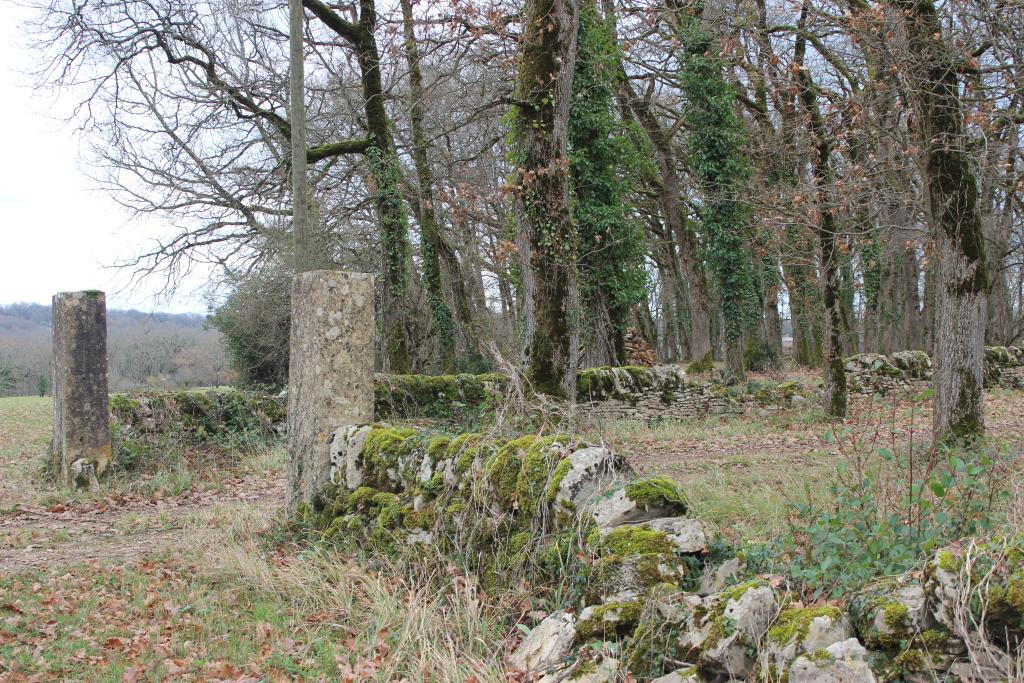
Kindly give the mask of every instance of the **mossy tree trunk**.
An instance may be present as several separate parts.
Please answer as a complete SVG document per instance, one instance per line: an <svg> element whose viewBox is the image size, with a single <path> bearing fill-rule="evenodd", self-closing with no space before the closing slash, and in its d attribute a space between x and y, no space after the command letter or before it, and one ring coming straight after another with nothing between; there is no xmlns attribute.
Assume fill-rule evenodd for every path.
<svg viewBox="0 0 1024 683"><path fill-rule="evenodd" d="M753 238L748 221L748 208L743 196L743 189L749 177L749 170L745 162L745 128L737 114L735 93L725 77L724 67L711 33L704 24L702 0L686 4L669 0L668 7L677 34L683 46L679 82L685 97L683 116L690 129L688 162L701 185L700 223L705 237L705 252L714 274L720 305L727 371L738 378L744 375L744 333L759 336L760 301L754 285L753 256L749 247Z"/></svg>
<svg viewBox="0 0 1024 683"><path fill-rule="evenodd" d="M374 205L381 230L383 276L381 318L384 348L389 372L408 373L412 367L412 352L411 329L414 317L411 289L411 250L408 235L408 214L402 195L400 166L387 112L380 68L379 52L374 33L377 17L374 0L359 0L359 15L357 23L349 21L319 0L303 0L303 4L321 21L354 48L360 69L363 100L369 143L365 151L374 185Z"/></svg>
<svg viewBox="0 0 1024 683"><path fill-rule="evenodd" d="M647 279L643 266L646 249L642 227L628 209L629 169L637 164L638 153L629 137L624 135L614 113L614 91L619 54L611 27L600 14L593 0L582 0L578 46L569 129L573 217L580 237L579 267L581 299L587 322L587 361L594 365L625 364L625 336L633 306L641 300L646 290Z"/></svg>
<svg viewBox="0 0 1024 683"><path fill-rule="evenodd" d="M846 416L848 396L842 352L843 346L843 324L841 310L841 286L837 237L838 228L831 208L825 201L833 180L830 164L832 141L819 107L815 88L808 69L804 67L806 40L802 32L797 37L794 56L799 97L808 118L808 126L813 147L812 174L817 199L816 214L816 227L820 249L822 288L825 312L825 327L823 357L824 365L824 408L827 415L839 418ZM805 25L810 7L805 0L800 19L801 28Z"/></svg>
<svg viewBox="0 0 1024 683"><path fill-rule="evenodd" d="M513 157L517 164L515 202L523 295L527 375L536 391L556 396L575 397L579 328L579 297L577 281L577 259L578 239L571 217L569 199L568 125L577 48L579 0L527 0L513 107Z"/></svg>
<svg viewBox="0 0 1024 683"><path fill-rule="evenodd" d="M984 342L987 319L987 275L977 181L970 165L959 89L958 58L945 37L938 12L932 0L890 0L905 28L908 72L918 122L916 133L924 150L924 164L935 252L934 321L934 392L933 437L936 443L974 438L984 434L983 403Z"/></svg>

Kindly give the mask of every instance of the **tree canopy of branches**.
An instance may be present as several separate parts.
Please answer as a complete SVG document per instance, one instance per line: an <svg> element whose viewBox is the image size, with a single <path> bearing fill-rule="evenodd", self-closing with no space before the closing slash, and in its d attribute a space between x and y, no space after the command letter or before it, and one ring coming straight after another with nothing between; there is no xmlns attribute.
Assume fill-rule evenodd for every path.
<svg viewBox="0 0 1024 683"><path fill-rule="evenodd" d="M524 362L538 391L568 394L580 358L593 364L629 362L621 340L630 326L646 337L664 363L715 356L736 372L756 359L739 348L790 349L793 362L824 369L828 412L844 412L843 356L858 351L927 350L937 358L936 433L968 436L981 431L981 344L1018 342L1024 332L1024 170L1019 139L1024 123L1024 12L1019 3L785 0L687 3L645 0L483 0L332 3L304 0L310 265L379 273L379 366L385 370L424 372L485 369L492 350ZM94 147L91 160L99 182L128 208L171 220L177 230L127 264L168 278L198 262L216 263L230 287L292 262L287 13L283 4L169 0L40 0L35 43L45 58L39 79L80 103L74 117Z"/></svg>

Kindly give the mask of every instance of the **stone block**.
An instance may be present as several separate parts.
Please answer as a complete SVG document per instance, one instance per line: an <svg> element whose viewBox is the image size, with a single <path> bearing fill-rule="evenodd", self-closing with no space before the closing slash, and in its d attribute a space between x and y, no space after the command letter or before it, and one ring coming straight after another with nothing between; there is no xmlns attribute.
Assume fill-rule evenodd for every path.
<svg viewBox="0 0 1024 683"><path fill-rule="evenodd" d="M288 403L288 462L287 511L294 513L300 502L309 502L317 490L329 481L331 464L330 444L335 433L341 427L372 422L374 418L374 398L373 375L375 325L373 276L366 274L331 271L312 271L297 275L293 280Z"/></svg>
<svg viewBox="0 0 1024 683"><path fill-rule="evenodd" d="M95 291L56 293L52 301L53 372L53 399L54 413L52 449L51 453L53 468L62 483L69 487L75 484L72 464L80 460L92 464L94 475L102 475L112 458L108 407L106 306L104 293Z"/></svg>

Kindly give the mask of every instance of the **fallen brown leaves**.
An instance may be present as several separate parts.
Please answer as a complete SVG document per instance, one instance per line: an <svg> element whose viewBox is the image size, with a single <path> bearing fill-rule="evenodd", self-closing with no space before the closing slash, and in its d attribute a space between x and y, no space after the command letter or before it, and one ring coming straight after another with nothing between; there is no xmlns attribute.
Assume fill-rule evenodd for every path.
<svg viewBox="0 0 1024 683"><path fill-rule="evenodd" d="M251 614L235 595L196 581L197 567L175 560L164 563L145 561L125 567L79 567L67 571L0 579L0 683L68 678L95 679L119 678L126 682L146 680L261 681L293 680L307 656L306 647L287 637L266 620L250 625Z"/></svg>

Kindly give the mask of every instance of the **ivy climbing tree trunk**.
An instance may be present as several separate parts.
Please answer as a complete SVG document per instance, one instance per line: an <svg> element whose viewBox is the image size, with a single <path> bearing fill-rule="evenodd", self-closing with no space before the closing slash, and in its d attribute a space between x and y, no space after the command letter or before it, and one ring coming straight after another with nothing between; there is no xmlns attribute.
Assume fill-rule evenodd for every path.
<svg viewBox="0 0 1024 683"><path fill-rule="evenodd" d="M689 162L702 186L701 204L698 212L705 237L705 249L718 289L722 319L727 372L736 378L744 375L744 332L756 330L760 326L751 324L760 318L759 298L754 286L751 251L748 246L754 238L748 224L748 208L742 196L743 187L749 177L744 150L745 133L743 124L737 115L735 93L725 78L724 65L703 20L702 0L686 6L670 0L669 5L677 34L683 44L679 80L685 99L683 114L689 129Z"/></svg>
<svg viewBox="0 0 1024 683"><path fill-rule="evenodd" d="M937 8L931 0L890 0L906 31L907 67L918 123L916 133L925 152L925 171L934 245L935 288L934 315L934 391L933 436L936 443L974 438L984 434L983 399L984 343L987 318L987 277L978 186L965 149L967 143L958 80L958 60L944 35Z"/></svg>
<svg viewBox="0 0 1024 683"><path fill-rule="evenodd" d="M674 275L681 268L682 276L674 279L676 299L681 305L679 312L686 311L689 320L678 319L673 326L666 324L666 339L674 335L686 341L687 351L692 359L699 360L712 352L709 298L706 279L697 253L698 244L683 203L684 189L679 175L672 134L658 119L650 103L633 91L619 54L615 70L617 77L616 96L623 119L627 122L635 121L646 136L657 170L656 177L644 178L657 197L669 238L675 240L678 251L678 262L671 256ZM609 29L614 36L616 29L615 9L613 0L601 0ZM673 305L666 302L666 311ZM672 348L667 344L663 344L664 349ZM676 358L670 354L665 359Z"/></svg>
<svg viewBox="0 0 1024 683"><path fill-rule="evenodd" d="M512 151L517 167L515 182L515 217L517 221L525 326L525 351L528 377L536 391L574 399L578 356L579 322L579 300L577 280L577 256L578 240L570 213L569 198L568 126L576 55L580 0L527 0L512 113L513 117Z"/></svg>
<svg viewBox="0 0 1024 683"><path fill-rule="evenodd" d="M646 250L642 228L627 207L629 167L638 165L638 152L629 138L622 134L614 113L614 91L619 54L610 25L600 14L594 0L582 0L577 56L569 129L573 218L578 230L580 243L579 266L581 297L587 324L587 362L594 365L626 364L625 333L629 325L632 307L643 298L647 282L643 262Z"/></svg>
<svg viewBox="0 0 1024 683"><path fill-rule="evenodd" d="M380 69L379 51L374 33L377 17L374 0L359 0L359 15L357 23L347 20L319 0L303 0L303 4L321 21L354 48L360 69L364 109L369 142L365 151L374 185L373 200L381 231L383 282L381 322L387 370L393 373L409 373L412 367L411 325L414 317L410 278L411 268L411 253L408 235L408 214L402 195L399 160L391 131L391 123L385 108L385 98Z"/></svg>
<svg viewBox="0 0 1024 683"><path fill-rule="evenodd" d="M832 181L832 173L830 162L832 143L818 104L816 90L809 71L804 65L806 40L801 30L795 43L794 60L797 66L796 77L800 99L808 119L808 126L813 147L811 165L815 191L817 196L816 225L820 249L822 288L825 309L824 358L824 407L827 415L838 418L845 417L847 410L848 394L842 353L843 345L843 323L841 313L841 287L837 239L837 226L831 207L826 205L825 198ZM805 0L800 19L801 29L806 23L809 7Z"/></svg>

